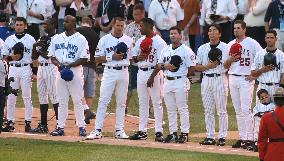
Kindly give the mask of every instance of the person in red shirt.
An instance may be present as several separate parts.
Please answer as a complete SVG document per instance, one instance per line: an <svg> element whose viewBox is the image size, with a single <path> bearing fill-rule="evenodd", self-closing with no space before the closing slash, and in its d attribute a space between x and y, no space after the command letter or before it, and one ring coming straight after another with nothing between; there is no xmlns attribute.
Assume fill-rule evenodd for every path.
<svg viewBox="0 0 284 161"><path fill-rule="evenodd" d="M264 114L262 118L260 123L259 134L258 146L259 152L259 157L260 161L284 161L284 155L283 151L284 147L284 90L282 87L278 87L280 88L277 88L275 93L273 96L276 107L275 111L270 113Z"/></svg>

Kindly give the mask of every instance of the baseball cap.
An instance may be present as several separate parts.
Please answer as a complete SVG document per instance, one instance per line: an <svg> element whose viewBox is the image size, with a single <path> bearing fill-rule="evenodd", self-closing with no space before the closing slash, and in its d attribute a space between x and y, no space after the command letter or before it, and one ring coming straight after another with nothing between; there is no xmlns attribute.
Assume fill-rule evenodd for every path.
<svg viewBox="0 0 284 161"><path fill-rule="evenodd" d="M284 97L284 88L280 87L279 86L276 90L274 95L272 96L275 97Z"/></svg>

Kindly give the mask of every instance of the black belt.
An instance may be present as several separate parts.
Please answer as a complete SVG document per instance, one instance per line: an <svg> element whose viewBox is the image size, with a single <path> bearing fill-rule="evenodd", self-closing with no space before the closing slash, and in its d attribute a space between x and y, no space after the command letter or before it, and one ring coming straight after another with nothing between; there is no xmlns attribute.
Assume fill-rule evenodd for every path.
<svg viewBox="0 0 284 161"><path fill-rule="evenodd" d="M243 76L249 76L247 75L241 75L235 74L231 74L231 75L240 77Z"/></svg>
<svg viewBox="0 0 284 161"><path fill-rule="evenodd" d="M172 77L165 76L166 79L170 80L174 80L182 78L182 76Z"/></svg>
<svg viewBox="0 0 284 161"><path fill-rule="evenodd" d="M268 86L279 85L279 83L278 83L260 83Z"/></svg>
<svg viewBox="0 0 284 161"><path fill-rule="evenodd" d="M143 68L138 68L143 71L148 71L154 69L155 69L154 65L153 67Z"/></svg>
<svg viewBox="0 0 284 161"><path fill-rule="evenodd" d="M117 66L115 67L107 66L108 70L109 69L121 70L127 68L127 66Z"/></svg>
<svg viewBox="0 0 284 161"><path fill-rule="evenodd" d="M26 64L18 64L12 63L9 65L16 67L28 66L29 64L24 63Z"/></svg>
<svg viewBox="0 0 284 161"><path fill-rule="evenodd" d="M38 65L43 66L47 66L51 63L41 63Z"/></svg>
<svg viewBox="0 0 284 161"><path fill-rule="evenodd" d="M274 139L269 138L269 142L284 142L284 138L280 138Z"/></svg>
<svg viewBox="0 0 284 161"><path fill-rule="evenodd" d="M220 74L215 73L209 74L205 74L205 73L202 75L209 77L217 77L222 75Z"/></svg>

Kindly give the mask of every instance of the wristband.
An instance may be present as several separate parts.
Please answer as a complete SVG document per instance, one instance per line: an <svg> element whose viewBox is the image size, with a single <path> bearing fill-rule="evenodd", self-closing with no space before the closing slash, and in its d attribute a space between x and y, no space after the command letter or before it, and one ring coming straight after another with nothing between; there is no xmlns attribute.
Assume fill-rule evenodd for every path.
<svg viewBox="0 0 284 161"><path fill-rule="evenodd" d="M110 56L106 56L106 58L107 62L108 62L112 61L112 57Z"/></svg>

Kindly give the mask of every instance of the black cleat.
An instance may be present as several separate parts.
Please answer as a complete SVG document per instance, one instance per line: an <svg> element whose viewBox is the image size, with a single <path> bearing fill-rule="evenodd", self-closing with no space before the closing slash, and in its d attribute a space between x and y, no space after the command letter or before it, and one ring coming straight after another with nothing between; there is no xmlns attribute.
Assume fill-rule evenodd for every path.
<svg viewBox="0 0 284 161"><path fill-rule="evenodd" d="M215 145L216 143L215 139L210 138L206 138L202 141L198 143L201 145Z"/></svg>
<svg viewBox="0 0 284 161"><path fill-rule="evenodd" d="M183 143L188 142L188 133L181 133L181 134L178 139L177 142L179 143Z"/></svg>
<svg viewBox="0 0 284 161"><path fill-rule="evenodd" d="M163 140L163 134L160 132L156 132L155 135L156 135L155 140L157 142L163 142L164 138Z"/></svg>
<svg viewBox="0 0 284 161"><path fill-rule="evenodd" d="M162 142L167 143L172 143L172 142L176 143L178 139L177 132L173 132L173 134L166 135L168 136L162 140L164 141Z"/></svg>
<svg viewBox="0 0 284 161"><path fill-rule="evenodd" d="M227 141L223 138L219 138L217 142L217 146L224 146L226 142Z"/></svg>
<svg viewBox="0 0 284 161"><path fill-rule="evenodd" d="M29 132L33 129L31 129L31 124L30 126L31 122L32 121L29 121L25 120L25 132Z"/></svg>
<svg viewBox="0 0 284 161"><path fill-rule="evenodd" d="M96 116L94 112L93 113L90 109L86 109L85 111L84 109L85 118L85 122L86 124L90 124L90 120L95 118L95 116Z"/></svg>
<svg viewBox="0 0 284 161"><path fill-rule="evenodd" d="M40 133L41 134L50 132L49 131L47 125L44 125L40 123L37 124L39 125L35 128L30 130L32 131L29 132L34 133Z"/></svg>
<svg viewBox="0 0 284 161"><path fill-rule="evenodd" d="M11 132L15 131L14 124L11 120L9 121L7 121L6 125L2 128L2 132Z"/></svg>
<svg viewBox="0 0 284 161"><path fill-rule="evenodd" d="M237 140L237 142L231 146L233 147L231 148L243 148L246 149L246 144L245 141L241 140ZM244 147L245 147L245 148L244 148Z"/></svg>
<svg viewBox="0 0 284 161"><path fill-rule="evenodd" d="M250 151L258 152L257 142L251 141L249 141L248 140L246 149L249 151Z"/></svg>
<svg viewBox="0 0 284 161"><path fill-rule="evenodd" d="M131 136L129 136L129 139L132 140L146 140L147 138L147 133L146 132L138 131Z"/></svg>

